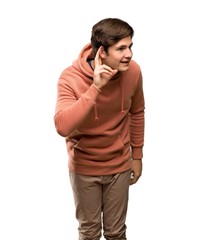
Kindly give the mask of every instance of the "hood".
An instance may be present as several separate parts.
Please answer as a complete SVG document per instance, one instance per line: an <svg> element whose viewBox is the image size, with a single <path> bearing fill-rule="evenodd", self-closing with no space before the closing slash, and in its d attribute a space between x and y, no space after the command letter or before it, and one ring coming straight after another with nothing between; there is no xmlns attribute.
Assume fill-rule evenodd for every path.
<svg viewBox="0 0 201 240"><path fill-rule="evenodd" d="M82 49L77 59L77 60L74 61L73 64L72 64L75 69L85 75L86 77L93 78L93 71L89 65L87 61L87 59L91 59L94 58L93 56L91 43L89 43Z"/></svg>

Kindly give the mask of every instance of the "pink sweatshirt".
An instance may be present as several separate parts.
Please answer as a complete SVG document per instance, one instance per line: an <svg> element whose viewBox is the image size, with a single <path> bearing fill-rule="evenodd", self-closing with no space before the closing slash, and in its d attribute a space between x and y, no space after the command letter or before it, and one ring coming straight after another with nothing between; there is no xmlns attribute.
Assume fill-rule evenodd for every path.
<svg viewBox="0 0 201 240"><path fill-rule="evenodd" d="M93 71L86 60L92 56L91 44L87 44L82 50L77 60L70 66L63 71L58 81L58 89L56 107L54 119L56 129L59 134L65 138L69 160L69 170L84 175L108 175L129 170L131 165L131 159L141 159L143 156L142 150L144 142L144 99L142 83L142 76L140 68L136 62L132 60L129 68L126 72L122 72L118 78L111 80L99 91L93 83Z"/></svg>

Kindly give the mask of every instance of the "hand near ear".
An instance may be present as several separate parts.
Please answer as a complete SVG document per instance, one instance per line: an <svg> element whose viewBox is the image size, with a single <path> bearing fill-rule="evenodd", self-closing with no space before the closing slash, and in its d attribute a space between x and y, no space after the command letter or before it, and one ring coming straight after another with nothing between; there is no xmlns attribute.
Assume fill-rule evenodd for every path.
<svg viewBox="0 0 201 240"><path fill-rule="evenodd" d="M98 49L98 50L94 60L95 67L94 70L94 75L93 82L96 86L96 87L100 89L108 83L108 82L118 71L117 69L113 69L108 66L104 64L102 64L101 54L104 50L102 46Z"/></svg>

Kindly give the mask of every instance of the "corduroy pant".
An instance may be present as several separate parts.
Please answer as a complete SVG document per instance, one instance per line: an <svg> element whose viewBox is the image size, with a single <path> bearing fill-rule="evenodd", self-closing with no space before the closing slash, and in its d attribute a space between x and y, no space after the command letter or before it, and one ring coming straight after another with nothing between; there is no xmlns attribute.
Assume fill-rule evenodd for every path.
<svg viewBox="0 0 201 240"><path fill-rule="evenodd" d="M70 172L70 179L73 192L76 212L76 217L79 223L79 240L98 240L101 238L102 232L106 240L126 240L126 224L125 224L127 212L129 191L130 176L131 173L130 170L125 172L112 175L104 176L85 176Z"/></svg>

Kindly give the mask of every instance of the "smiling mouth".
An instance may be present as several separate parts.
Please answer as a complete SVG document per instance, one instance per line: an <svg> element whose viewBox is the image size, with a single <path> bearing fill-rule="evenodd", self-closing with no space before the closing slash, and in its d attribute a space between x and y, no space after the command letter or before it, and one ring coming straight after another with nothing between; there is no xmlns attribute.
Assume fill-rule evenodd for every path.
<svg viewBox="0 0 201 240"><path fill-rule="evenodd" d="M130 59L124 59L126 60L122 60L121 63L129 63L130 61Z"/></svg>

